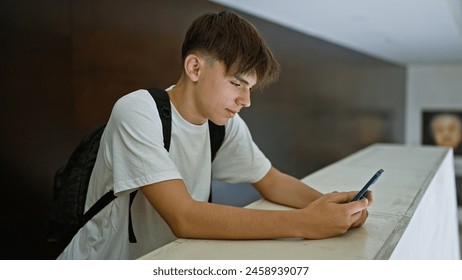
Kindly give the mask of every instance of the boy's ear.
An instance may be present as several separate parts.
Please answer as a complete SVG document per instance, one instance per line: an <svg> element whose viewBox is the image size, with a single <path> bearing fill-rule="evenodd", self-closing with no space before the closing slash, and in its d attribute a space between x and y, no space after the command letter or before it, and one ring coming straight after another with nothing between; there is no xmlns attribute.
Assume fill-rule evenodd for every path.
<svg viewBox="0 0 462 280"><path fill-rule="evenodd" d="M189 54L186 58L184 64L184 68L187 75L193 82L197 82L201 73L202 68L204 63L203 58L195 54Z"/></svg>

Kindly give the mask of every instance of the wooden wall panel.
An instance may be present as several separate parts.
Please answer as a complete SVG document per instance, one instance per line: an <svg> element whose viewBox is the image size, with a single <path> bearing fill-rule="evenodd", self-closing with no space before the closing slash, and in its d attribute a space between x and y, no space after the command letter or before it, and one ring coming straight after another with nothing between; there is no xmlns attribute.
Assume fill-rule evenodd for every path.
<svg viewBox="0 0 462 280"><path fill-rule="evenodd" d="M193 19L207 10L217 9L216 5L206 1L138 1L134 2L122 1L108 1L76 1L72 9L73 19L72 51L73 55L73 89L75 101L74 106L79 134L84 135L94 126L95 120L101 122L106 121L114 103L120 96L137 89L155 86L160 87L167 87L175 82L179 77L181 69L181 45L184 34Z"/></svg>
<svg viewBox="0 0 462 280"><path fill-rule="evenodd" d="M67 151L72 148L74 138L71 85L70 33L69 1L29 1L2 1L0 20L1 39L0 48L0 113L0 175L3 192L0 204L0 234L2 242L0 253L1 259L25 259L48 258L53 256L53 252L46 247L43 241L49 204L51 200L51 191L53 172L67 155Z"/></svg>

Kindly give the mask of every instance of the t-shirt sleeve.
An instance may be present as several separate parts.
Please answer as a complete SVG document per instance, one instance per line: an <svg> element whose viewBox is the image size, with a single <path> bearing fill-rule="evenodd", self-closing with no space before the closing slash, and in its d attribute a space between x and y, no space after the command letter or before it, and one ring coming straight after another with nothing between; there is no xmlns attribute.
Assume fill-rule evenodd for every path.
<svg viewBox="0 0 462 280"><path fill-rule="evenodd" d="M127 95L118 100L115 104L102 139L105 159L112 172L115 194L131 189L171 179L181 179L181 176L176 166L170 158L168 152L164 147L161 121L154 100L148 92L143 89Z"/></svg>
<svg viewBox="0 0 462 280"><path fill-rule="evenodd" d="M252 138L249 130L243 119L238 114L226 124L225 137L224 141L213 162L212 167L212 179L231 183L254 183L262 179L271 168L271 163L255 143Z"/></svg>

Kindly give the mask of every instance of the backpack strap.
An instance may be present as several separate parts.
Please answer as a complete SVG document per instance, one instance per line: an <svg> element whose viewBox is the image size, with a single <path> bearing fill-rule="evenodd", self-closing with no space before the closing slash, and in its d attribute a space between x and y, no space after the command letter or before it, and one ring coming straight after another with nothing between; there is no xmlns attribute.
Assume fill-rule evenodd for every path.
<svg viewBox="0 0 462 280"><path fill-rule="evenodd" d="M221 146L223 142L225 135L225 126L223 125L218 125L209 120L208 122L209 128L210 137L211 149L211 157L212 163L215 158L216 154Z"/></svg>
<svg viewBox="0 0 462 280"><path fill-rule="evenodd" d="M89 210L84 213L83 217L78 226L78 228L80 228L84 226L89 220L99 212L112 201L116 198L116 197L113 190L110 190L110 191L103 195L96 203L91 206Z"/></svg>
<svg viewBox="0 0 462 280"><path fill-rule="evenodd" d="M154 98L162 124L163 132L164 147L168 152L170 147L171 133L171 108L169 96L167 92L160 89L154 88L148 90L152 97Z"/></svg>
<svg viewBox="0 0 462 280"><path fill-rule="evenodd" d="M163 134L164 147L168 152L170 147L171 133L171 109L169 97L167 92L163 90L157 88L147 89L155 101L162 124ZM129 223L128 227L129 235L129 243L137 243L136 236L135 236L132 223L131 206L138 191L138 189L130 193L129 212Z"/></svg>
<svg viewBox="0 0 462 280"><path fill-rule="evenodd" d="M222 144L225 136L225 126L223 125L221 126L214 123L210 120L208 121L210 137L211 149L211 157L212 163L216 156L216 155ZM211 183L210 189L210 193L208 201L210 203L212 202L213 190L212 184Z"/></svg>

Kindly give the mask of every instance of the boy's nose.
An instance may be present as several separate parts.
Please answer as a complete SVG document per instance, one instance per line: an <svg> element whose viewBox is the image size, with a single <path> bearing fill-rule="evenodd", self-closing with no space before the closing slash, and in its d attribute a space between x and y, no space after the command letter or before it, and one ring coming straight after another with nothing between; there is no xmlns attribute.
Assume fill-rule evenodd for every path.
<svg viewBox="0 0 462 280"><path fill-rule="evenodd" d="M238 105L243 106L241 107L246 107L246 108L251 106L250 91L251 90L245 90L245 91L237 100Z"/></svg>

